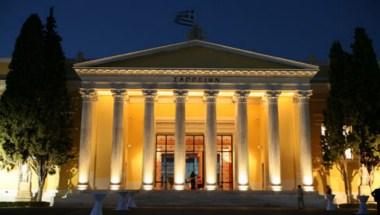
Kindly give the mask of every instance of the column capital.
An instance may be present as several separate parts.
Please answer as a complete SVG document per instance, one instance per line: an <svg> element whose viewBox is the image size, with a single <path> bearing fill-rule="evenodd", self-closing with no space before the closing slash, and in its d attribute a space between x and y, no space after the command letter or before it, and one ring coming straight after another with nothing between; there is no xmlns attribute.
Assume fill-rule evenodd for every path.
<svg viewBox="0 0 380 215"><path fill-rule="evenodd" d="M118 88L114 88L116 89L111 89L112 96L113 96L116 101L121 101L123 100L126 93L126 89Z"/></svg>
<svg viewBox="0 0 380 215"><path fill-rule="evenodd" d="M142 91L146 101L149 102L154 102L154 100L157 94L157 90L153 89L145 89Z"/></svg>
<svg viewBox="0 0 380 215"><path fill-rule="evenodd" d="M307 102L310 98L312 94L312 90L300 90L296 92L295 97L296 101L305 102Z"/></svg>
<svg viewBox="0 0 380 215"><path fill-rule="evenodd" d="M239 103L246 103L247 101L248 95L249 97L250 91L248 90L237 90L234 95L236 99L236 102Z"/></svg>
<svg viewBox="0 0 380 215"><path fill-rule="evenodd" d="M181 89L177 89L173 91L174 94L176 98L176 100L177 102L179 98L180 99L184 100L188 94L188 90Z"/></svg>
<svg viewBox="0 0 380 215"><path fill-rule="evenodd" d="M86 101L96 101L97 99L97 94L95 90L96 89L90 88L80 88L80 94L83 100Z"/></svg>
<svg viewBox="0 0 380 215"><path fill-rule="evenodd" d="M219 93L219 91L217 90L205 90L204 92L204 96L205 102L209 103L212 102L216 102L216 98Z"/></svg>
<svg viewBox="0 0 380 215"><path fill-rule="evenodd" d="M279 95L281 94L281 91L275 90L270 90L266 91L264 96L269 104L273 104L277 103Z"/></svg>
<svg viewBox="0 0 380 215"><path fill-rule="evenodd" d="M207 97L216 97L219 93L219 91L217 90L206 90L204 91L204 95L207 99Z"/></svg>
<svg viewBox="0 0 380 215"><path fill-rule="evenodd" d="M278 98L278 97L281 93L281 91L277 90L269 90L265 92L265 97L268 98L273 99L271 98L276 99Z"/></svg>

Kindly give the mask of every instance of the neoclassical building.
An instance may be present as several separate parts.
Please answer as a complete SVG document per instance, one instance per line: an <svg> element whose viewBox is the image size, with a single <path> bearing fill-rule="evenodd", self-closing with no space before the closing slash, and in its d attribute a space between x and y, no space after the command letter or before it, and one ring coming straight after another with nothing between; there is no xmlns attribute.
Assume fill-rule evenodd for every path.
<svg viewBox="0 0 380 215"><path fill-rule="evenodd" d="M312 152L310 120L310 97L312 93L310 82L319 70L317 66L198 40L193 40L180 43L78 63L73 67L81 79L82 108L79 158L78 189L98 188L115 190L128 188L189 190L190 174L196 174L196 185L198 189L213 190L217 189L230 190L264 189L279 190L289 190L294 188L295 184L302 184L306 190L314 190L313 183Z"/></svg>
<svg viewBox="0 0 380 215"><path fill-rule="evenodd" d="M339 203L345 201L344 184L336 167L327 174L321 164L321 154L320 139L323 114L329 87L325 68L295 61L199 40L192 40L164 46L82 62L72 65L77 77L70 80L69 87L77 101L73 139L78 153L78 162L63 165L57 174L48 177L44 200L54 197L57 192L64 193L69 189L90 190L122 190L126 189L163 190L268 190L278 191L295 190L298 185L302 185L306 191L316 191L323 194L328 183L333 189ZM19 174L17 169L10 172L0 171L0 197L11 201L21 189L16 179ZM8 61L0 58L0 93L4 90ZM357 173L352 180L353 193L357 192L359 179ZM358 171L355 156L350 165L352 172ZM32 192L36 190L36 178L32 177Z"/></svg>

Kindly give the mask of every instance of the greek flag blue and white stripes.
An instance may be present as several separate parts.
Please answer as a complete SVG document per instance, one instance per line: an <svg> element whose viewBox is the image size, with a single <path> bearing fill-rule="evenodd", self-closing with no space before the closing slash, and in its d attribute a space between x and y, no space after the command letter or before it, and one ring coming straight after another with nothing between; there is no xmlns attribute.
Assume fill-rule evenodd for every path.
<svg viewBox="0 0 380 215"><path fill-rule="evenodd" d="M195 24L194 19L194 10L184 10L186 11L182 11L178 12L175 18L174 22L180 25L188 26L191 27Z"/></svg>

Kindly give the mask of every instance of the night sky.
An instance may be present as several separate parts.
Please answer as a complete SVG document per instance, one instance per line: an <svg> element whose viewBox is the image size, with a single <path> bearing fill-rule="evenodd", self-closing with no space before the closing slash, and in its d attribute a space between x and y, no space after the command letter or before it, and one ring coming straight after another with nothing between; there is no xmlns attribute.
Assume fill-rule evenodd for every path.
<svg viewBox="0 0 380 215"><path fill-rule="evenodd" d="M15 40L25 19L32 13L38 13L44 22L50 6L54 6L58 30L63 39L63 45L66 56L72 58L81 50L87 58L98 58L182 41L186 40L188 28L173 23L176 12L189 9L194 9L196 13L196 20L204 30L207 41L213 42L286 58L305 61L313 57L321 61L326 61L331 43L335 40L340 40L347 50L351 51L349 47L353 39L353 31L356 26L364 27L372 40L378 57L380 59L380 0L374 0L246 0L153 0L54 0L0 0L0 57L10 57L14 47Z"/></svg>

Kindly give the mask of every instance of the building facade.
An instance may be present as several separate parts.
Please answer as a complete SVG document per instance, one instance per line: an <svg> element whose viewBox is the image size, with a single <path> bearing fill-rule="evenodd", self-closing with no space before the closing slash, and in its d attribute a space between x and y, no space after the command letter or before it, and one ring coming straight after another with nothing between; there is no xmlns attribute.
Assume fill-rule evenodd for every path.
<svg viewBox="0 0 380 215"><path fill-rule="evenodd" d="M345 200L344 185L336 168L327 173L321 164L320 135L324 109L328 92L328 82L324 73L318 66L198 40L192 40L150 49L77 63L73 67L80 80L70 82L71 89L80 94L77 110L74 140L78 153L78 162L62 166L58 175L49 176L46 187L47 199L58 191L96 189L192 190L295 190L299 184L307 191L325 192L325 186L330 184L340 203ZM17 183L18 169L11 172L0 172L5 182L0 185L1 195L10 199L10 193L16 194L20 187ZM353 193L357 192L359 177L353 173L352 181ZM352 173L358 170L357 160L353 159L350 166ZM36 188L36 182L31 180L32 190ZM0 90L5 88L5 82L0 82Z"/></svg>
<svg viewBox="0 0 380 215"><path fill-rule="evenodd" d="M79 158L78 189L86 189L92 187L107 189L133 188L152 189L170 189L181 190L188 189L188 180L193 171L196 176L196 185L198 189L214 190L216 189L236 190L258 189L285 190L293 189L296 184L302 184L306 190L313 190L312 158L310 124L310 97L312 93L310 81L318 71L318 66L293 61L197 40L74 64L74 68L81 79L82 113Z"/></svg>

